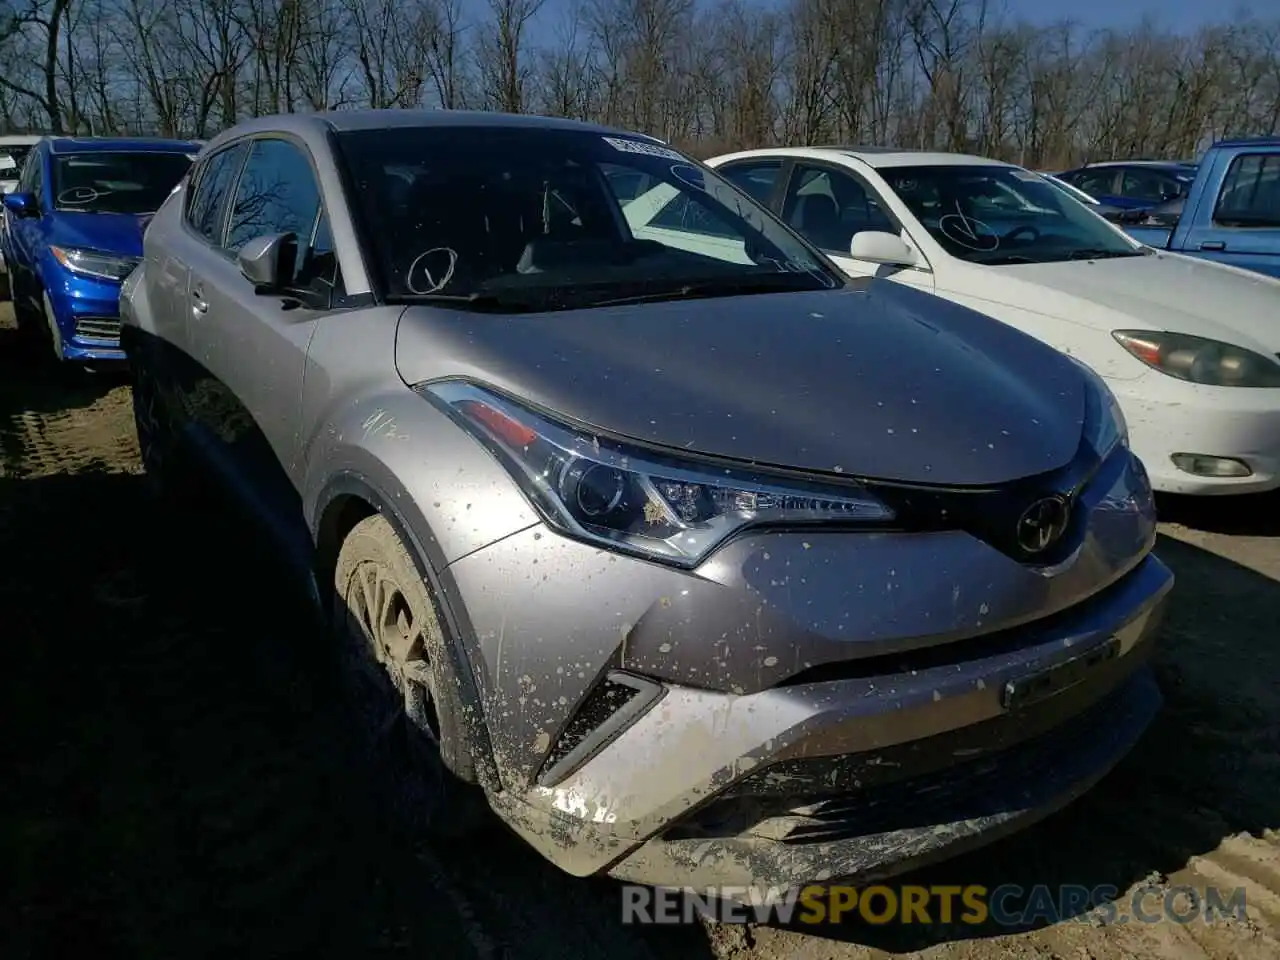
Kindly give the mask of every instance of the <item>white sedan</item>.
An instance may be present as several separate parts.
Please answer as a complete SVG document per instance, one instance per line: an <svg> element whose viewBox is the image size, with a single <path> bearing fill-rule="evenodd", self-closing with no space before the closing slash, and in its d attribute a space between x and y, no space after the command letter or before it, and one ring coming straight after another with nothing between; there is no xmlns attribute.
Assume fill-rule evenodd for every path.
<svg viewBox="0 0 1280 960"><path fill-rule="evenodd" d="M1129 425L1132 448L1145 463L1157 490L1197 495L1253 492L1280 489L1280 281L1242 270L1145 247L1029 170L980 157L889 150L794 148L733 153L706 161L741 189L764 202L852 276L884 278L914 286L978 310L1041 339L1097 370L1115 392ZM654 234L695 251L734 242L694 202L663 195L661 186L639 192L623 211L638 235Z"/></svg>

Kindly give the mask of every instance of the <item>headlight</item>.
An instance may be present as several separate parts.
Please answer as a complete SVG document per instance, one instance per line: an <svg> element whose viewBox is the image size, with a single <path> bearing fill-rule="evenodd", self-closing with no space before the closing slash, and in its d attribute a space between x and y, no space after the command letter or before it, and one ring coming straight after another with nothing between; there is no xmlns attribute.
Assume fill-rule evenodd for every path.
<svg viewBox="0 0 1280 960"><path fill-rule="evenodd" d="M50 246L50 251L56 260L65 268L80 275L112 280L123 280L139 262L139 258L109 254L90 250Z"/></svg>
<svg viewBox="0 0 1280 960"><path fill-rule="evenodd" d="M1275 359L1228 343L1186 334L1161 331L1131 331L1119 330L1112 333L1117 342L1135 357L1156 370L1182 380L1210 386L1263 387L1280 387L1280 364Z"/></svg>
<svg viewBox="0 0 1280 960"><path fill-rule="evenodd" d="M893 512L855 483L825 484L768 478L744 470L679 461L617 445L534 413L520 405L466 383L454 381L428 385L420 391L496 455L550 524L565 534L609 548L685 566L693 566L736 531L753 525L797 525L817 522L882 524L893 519Z"/></svg>
<svg viewBox="0 0 1280 960"><path fill-rule="evenodd" d="M1084 432L1085 441L1091 446L1100 458L1106 458L1117 445L1128 443L1127 422L1116 398L1101 376L1082 362L1072 357L1085 375L1087 381Z"/></svg>

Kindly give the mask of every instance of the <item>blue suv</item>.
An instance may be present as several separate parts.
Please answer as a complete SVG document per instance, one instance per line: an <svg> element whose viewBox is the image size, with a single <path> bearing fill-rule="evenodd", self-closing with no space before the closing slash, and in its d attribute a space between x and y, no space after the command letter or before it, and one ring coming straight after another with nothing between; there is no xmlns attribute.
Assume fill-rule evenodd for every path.
<svg viewBox="0 0 1280 960"><path fill-rule="evenodd" d="M185 176L202 145L195 142L152 139L46 137L31 149L14 192L4 195L4 222L0 242L9 273L15 316L20 329L31 334L48 333L55 356L63 360L87 362L125 359L119 343L120 322L118 308L120 285L143 256L142 236L149 219Z"/></svg>
<svg viewBox="0 0 1280 960"><path fill-rule="evenodd" d="M1185 197L1196 175L1195 163L1168 161L1103 161L1057 174L1058 178L1087 193L1102 204L1122 209L1144 210Z"/></svg>

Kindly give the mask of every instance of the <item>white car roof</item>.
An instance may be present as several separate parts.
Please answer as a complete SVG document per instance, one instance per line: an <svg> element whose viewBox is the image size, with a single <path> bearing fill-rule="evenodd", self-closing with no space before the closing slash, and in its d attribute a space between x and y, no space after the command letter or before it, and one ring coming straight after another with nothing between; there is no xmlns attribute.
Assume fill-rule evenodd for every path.
<svg viewBox="0 0 1280 960"><path fill-rule="evenodd" d="M1116 166L1131 166L1176 167L1183 166L1188 167L1197 165L1193 162L1173 160L1114 160L1112 161L1097 161L1086 163L1082 169L1111 167Z"/></svg>
<svg viewBox="0 0 1280 960"><path fill-rule="evenodd" d="M0 135L0 147L5 146L18 146L33 145L43 138L41 135Z"/></svg>
<svg viewBox="0 0 1280 960"><path fill-rule="evenodd" d="M838 146L769 148L738 152L722 156L718 160L738 159L756 156L782 156L819 158L841 155L855 158L876 169L909 166L968 165L1013 166L1002 161L973 155L880 147Z"/></svg>

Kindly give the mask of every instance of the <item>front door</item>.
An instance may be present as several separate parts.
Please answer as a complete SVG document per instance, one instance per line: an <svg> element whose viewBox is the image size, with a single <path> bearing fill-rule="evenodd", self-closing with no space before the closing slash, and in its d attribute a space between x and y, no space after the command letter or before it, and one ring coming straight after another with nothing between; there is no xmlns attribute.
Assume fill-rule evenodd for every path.
<svg viewBox="0 0 1280 960"><path fill-rule="evenodd" d="M46 215L46 191L44 187L44 151L34 150L28 157L18 184L17 192L29 193L36 199L36 213L21 218L6 209L4 215L13 262L9 264L14 302L22 300L29 309L42 310L39 290L34 271L42 243L43 220Z"/></svg>
<svg viewBox="0 0 1280 960"><path fill-rule="evenodd" d="M265 236L291 232L298 237L298 256L287 269L303 285L313 243L327 232L319 188L306 147L294 140L272 137L252 140L233 195L222 242L194 247L188 263L189 341L205 382L196 390L202 431L233 475L228 477L267 523L298 510L295 482L299 476L301 402L309 341L326 312L302 307L279 296L259 294L240 271L236 255L248 241Z"/></svg>

